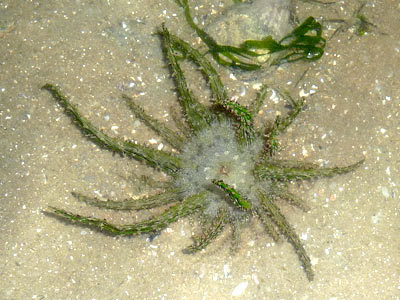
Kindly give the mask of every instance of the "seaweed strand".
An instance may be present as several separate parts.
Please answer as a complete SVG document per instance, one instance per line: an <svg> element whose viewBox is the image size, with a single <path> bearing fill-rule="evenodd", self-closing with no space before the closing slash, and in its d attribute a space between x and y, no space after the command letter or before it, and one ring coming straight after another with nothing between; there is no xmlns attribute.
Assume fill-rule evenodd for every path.
<svg viewBox="0 0 400 300"><path fill-rule="evenodd" d="M203 30L198 27L194 22L189 9L188 0L176 0L179 5L183 8L185 12L185 16L186 20L190 27L195 30L197 34L201 39L205 43L209 49L209 53L211 54L215 61L224 66L227 66L235 68L239 68L243 70L254 70L258 69L262 66L258 64L249 63L242 60L239 57L247 59L259 56L257 53L241 47L236 47L225 45L218 45L216 41L207 33Z"/></svg>
<svg viewBox="0 0 400 300"><path fill-rule="evenodd" d="M279 41L274 40L271 35L259 40L246 40L238 47L226 45L220 45L207 33L196 25L191 15L188 0L175 0L184 10L186 20L190 27L195 30L197 34L207 46L212 57L221 65L244 70L255 70L261 68L260 64L251 62L251 60L262 55L253 50L266 50L271 54L281 52L277 58L273 59L270 65L278 65L282 63L289 63L301 60L313 61L322 57L326 41L322 36L322 25L318 22L313 17L309 17L289 34Z"/></svg>

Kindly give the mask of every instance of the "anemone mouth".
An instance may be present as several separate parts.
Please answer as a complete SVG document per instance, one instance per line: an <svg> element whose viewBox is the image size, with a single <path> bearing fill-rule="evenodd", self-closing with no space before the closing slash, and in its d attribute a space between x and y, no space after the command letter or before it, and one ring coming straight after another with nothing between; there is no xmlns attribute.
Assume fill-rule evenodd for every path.
<svg viewBox="0 0 400 300"><path fill-rule="evenodd" d="M187 195L198 193L202 189L207 189L212 184L212 180L223 180L232 186L248 193L248 187L253 185L255 178L253 175L253 170L255 165L254 158L257 153L262 150L262 142L255 142L249 145L240 145L237 140L235 130L235 126L227 119L213 122L210 126L197 133L187 144L180 155L184 163L175 180L175 185L181 187L186 191Z"/></svg>

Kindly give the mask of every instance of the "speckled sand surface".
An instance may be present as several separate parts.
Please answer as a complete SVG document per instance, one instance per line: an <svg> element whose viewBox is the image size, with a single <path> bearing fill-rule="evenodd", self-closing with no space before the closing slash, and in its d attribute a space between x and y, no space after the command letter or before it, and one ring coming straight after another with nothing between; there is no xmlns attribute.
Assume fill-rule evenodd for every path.
<svg viewBox="0 0 400 300"><path fill-rule="evenodd" d="M182 254L181 249L190 243L190 236L197 223L188 219L177 222L152 241L145 238L115 238L84 227L74 226L45 215L43 211L48 205L66 208L84 214L107 218L118 223L136 222L136 214L101 211L76 202L70 194L73 190L113 199L145 193L132 175L149 175L163 181L163 176L135 162L100 149L82 136L48 94L39 88L47 82L58 83L87 117L111 134L118 134L169 150L157 136L134 118L119 97L123 90L155 117L173 127L168 107L177 105L173 82L162 58L159 39L152 34L162 22L186 40L197 41L174 1L125 0L91 1L38 1L6 0L0 2L0 243L1 271L0 299L195 299L296 299L307 300L400 299L400 211L399 207L400 159L400 6L397 0L370 0L363 13L379 26L376 32L360 38L348 31L340 33L327 42L326 55L316 63L287 66L277 71L273 80L261 72L254 75L235 73L233 77L228 69L218 68L231 95L239 95L238 101L245 103L254 96L256 84L271 81L295 93L315 91L307 100L307 108L288 133L282 136L283 156L331 165L344 165L365 157L365 164L353 173L292 188L312 207L307 214L286 205L282 209L302 239L314 264L315 280L308 282L291 245L284 241L275 245L256 221L243 231L241 246L236 254L231 253L229 231L209 247L206 252L191 256ZM320 7L300 2L299 17L351 18L357 2L337 4ZM206 23L225 9L232 2L208 0L194 13L200 17L211 11ZM207 101L209 95L205 84L198 84L199 73L189 72L188 78L201 93L200 100ZM263 107L262 116L272 117L277 109L285 113L283 101ZM294 83L309 65L310 70L295 89Z"/></svg>

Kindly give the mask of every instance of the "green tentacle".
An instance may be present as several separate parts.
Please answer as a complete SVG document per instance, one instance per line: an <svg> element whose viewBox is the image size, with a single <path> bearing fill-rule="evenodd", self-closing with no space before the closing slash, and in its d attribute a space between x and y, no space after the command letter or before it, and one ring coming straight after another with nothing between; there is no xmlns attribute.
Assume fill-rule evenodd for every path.
<svg viewBox="0 0 400 300"><path fill-rule="evenodd" d="M270 159L263 162L256 166L254 172L257 177L261 179L266 179L282 181L299 180L307 180L314 179L320 177L332 177L336 175L344 174L350 172L354 170L362 164L365 160L361 160L349 166L341 167L324 168L314 164L308 163L302 163L294 161L284 160L274 160Z"/></svg>
<svg viewBox="0 0 400 300"><path fill-rule="evenodd" d="M253 117L246 107L243 106L236 102L230 101L225 101L221 104L226 110L233 114L237 121L236 135L240 145L249 145L254 141L256 134L256 130L255 132Z"/></svg>
<svg viewBox="0 0 400 300"><path fill-rule="evenodd" d="M202 71L208 79L216 105L220 105L233 114L238 123L237 134L239 143L244 144L250 144L254 139L255 133L252 114L247 109L247 108L235 102L228 100L227 94L220 78L214 67L211 64L200 52L192 47L187 43L172 34L169 34L169 38L173 49L181 52L185 56L201 67Z"/></svg>
<svg viewBox="0 0 400 300"><path fill-rule="evenodd" d="M314 276L314 272L313 272L310 259L305 250L299 238L294 230L288 222L285 217L280 211L279 207L275 204L273 200L264 193L260 191L259 194L259 198L266 212L277 226L281 232L288 240L292 244L295 249L298 256L303 266L306 273L308 280L312 281Z"/></svg>
<svg viewBox="0 0 400 300"><path fill-rule="evenodd" d="M288 202L288 203L293 205L303 210L304 211L309 211L310 209L308 205L300 198L298 197L294 194L289 191L287 185L286 187L286 183L276 182L272 182L269 191L274 198L278 198Z"/></svg>
<svg viewBox="0 0 400 300"><path fill-rule="evenodd" d="M174 52L173 44L171 40L171 36L169 32L164 25L159 33L163 38L164 42L163 45L165 54L173 71L173 75L176 81L177 87L180 94L180 101L186 118L191 128L196 132L198 132L205 128L209 126L215 118L214 114L212 113L196 99L193 94L189 89L182 70L181 69L176 56Z"/></svg>
<svg viewBox="0 0 400 300"><path fill-rule="evenodd" d="M200 70L204 73L208 80L213 96L214 100L217 105L221 104L228 99L228 97L219 75L207 58L196 49L190 46L189 44L178 37L170 33L170 39L174 49L178 51L178 50L186 57L199 66L200 66Z"/></svg>
<svg viewBox="0 0 400 300"><path fill-rule="evenodd" d="M92 140L104 147L112 151L126 155L140 161L144 162L153 168L160 169L173 176L181 167L181 161L178 157L166 152L147 147L130 141L124 141L118 138L112 137L109 136L95 126L87 119L81 115L76 106L72 104L66 96L64 96L60 89L54 85L50 84L45 84L42 89L48 90L57 101L63 106L65 110L72 118L83 132L86 135Z"/></svg>
<svg viewBox="0 0 400 300"><path fill-rule="evenodd" d="M164 139L173 147L178 150L182 150L184 145L184 139L178 134L163 124L154 119L149 115L145 113L141 107L134 103L133 99L126 95L122 95L122 98L126 101L128 106L135 115L135 116L141 120L150 128L160 135Z"/></svg>
<svg viewBox="0 0 400 300"><path fill-rule="evenodd" d="M258 91L257 97L253 100L249 106L248 110L250 114L256 116L257 114L260 110L264 102L267 95L267 93L270 89L269 86L265 85L263 85L259 92Z"/></svg>
<svg viewBox="0 0 400 300"><path fill-rule="evenodd" d="M222 180L212 180L212 184L213 183L224 191L229 197L229 198L232 202L234 204L239 208L245 210L250 210L252 207L251 203L247 198L243 196L235 189L229 185L227 184Z"/></svg>
<svg viewBox="0 0 400 300"><path fill-rule="evenodd" d="M66 210L53 207L49 207L49 212L65 218L75 222L94 227L98 229L106 231L113 234L127 236L158 232L166 228L170 224L180 219L196 212L205 206L206 192L203 192L189 197L185 199L180 203L167 209L165 212L160 215L145 221L134 224L124 225L115 225L103 219L82 216L66 211Z"/></svg>
<svg viewBox="0 0 400 300"><path fill-rule="evenodd" d="M194 238L194 243L182 251L186 254L191 254L199 251L206 248L211 242L219 236L228 222L228 216L225 210L221 209L215 217L211 220L209 225L207 229L199 236Z"/></svg>
<svg viewBox="0 0 400 300"><path fill-rule="evenodd" d="M264 210L260 208L257 208L253 210L260 219L263 224L264 225L267 232L273 239L276 242L280 240L279 233L276 228L276 227L271 218L267 215L266 215Z"/></svg>
<svg viewBox="0 0 400 300"><path fill-rule="evenodd" d="M291 106L293 107L293 111L283 118L279 117L279 116L275 119L274 123L271 127L266 130L266 135L265 148L266 152L269 156L273 156L278 149L278 143L277 136L285 131L293 122L302 110L305 104L303 98L297 101L292 98L289 94L285 92L281 92L279 89L275 89L280 95L290 102Z"/></svg>
<svg viewBox="0 0 400 300"><path fill-rule="evenodd" d="M104 201L97 198L89 197L72 191L72 195L80 201L84 202L90 205L102 208L117 210L139 210L148 209L161 206L180 201L181 197L180 194L182 190L177 188L173 188L161 193L137 199L128 198L120 201L110 200Z"/></svg>

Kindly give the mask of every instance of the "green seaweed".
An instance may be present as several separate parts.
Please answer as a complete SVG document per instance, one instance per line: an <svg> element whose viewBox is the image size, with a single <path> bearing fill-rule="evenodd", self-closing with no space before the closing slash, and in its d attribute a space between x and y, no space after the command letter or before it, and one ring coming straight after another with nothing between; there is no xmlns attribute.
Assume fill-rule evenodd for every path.
<svg viewBox="0 0 400 300"><path fill-rule="evenodd" d="M372 31L372 27L376 28L377 26L369 21L365 15L361 13L361 9L362 11L366 4L367 3L362 3L355 13L356 22L355 27L356 27L355 30L356 35L360 36L364 36L367 33Z"/></svg>
<svg viewBox="0 0 400 300"><path fill-rule="evenodd" d="M379 30L377 25L369 21L369 19L362 12L366 5L366 2L362 2L354 12L351 18L347 19L328 19L323 22L330 23L335 23L339 25L334 32L329 38L329 40L333 38L337 33L342 32L349 30L356 35L360 37L364 36L368 33L376 33L384 35L388 34Z"/></svg>
<svg viewBox="0 0 400 300"><path fill-rule="evenodd" d="M278 65L284 63L290 63L302 60L313 61L322 57L326 41L322 36L322 25L312 17L309 17L289 34L279 41L274 40L272 36L268 36L260 40L246 40L238 47L227 45L219 45L210 35L195 24L191 15L188 0L176 0L179 5L184 9L186 20L190 27L195 30L197 34L206 45L215 61L221 65L244 70L255 70L261 68L261 64L252 62L253 59L264 54L259 54L256 50L263 50L270 54L279 53L281 54L270 63L270 65Z"/></svg>
<svg viewBox="0 0 400 300"><path fill-rule="evenodd" d="M301 60L305 60L312 61L317 60L323 56L326 41L322 36L322 25L312 17L308 17L305 21L296 28L288 35L283 38L278 42L273 39L272 36L268 36L260 40L248 40L243 43L242 47L249 50L252 49L259 49L268 50L268 53L271 54L279 52L283 53L270 64L274 65L278 65L282 63L289 63Z"/></svg>
<svg viewBox="0 0 400 300"><path fill-rule="evenodd" d="M373 31L372 27L373 28L377 29L377 26L369 21L367 17L363 14L361 12L364 8L366 4L366 2L362 2L354 14L355 20L354 24L355 32L356 36L363 36L367 33L369 33Z"/></svg>
<svg viewBox="0 0 400 300"><path fill-rule="evenodd" d="M259 56L256 52L240 47L236 47L227 45L218 45L216 41L207 33L196 25L191 15L190 10L188 3L188 0L176 0L179 5L184 9L185 13L186 20L190 27L195 30L197 34L201 39L205 43L209 49L208 52L211 54L215 61L224 66L239 68L243 70L254 70L259 69L262 65L247 62L243 60Z"/></svg>

